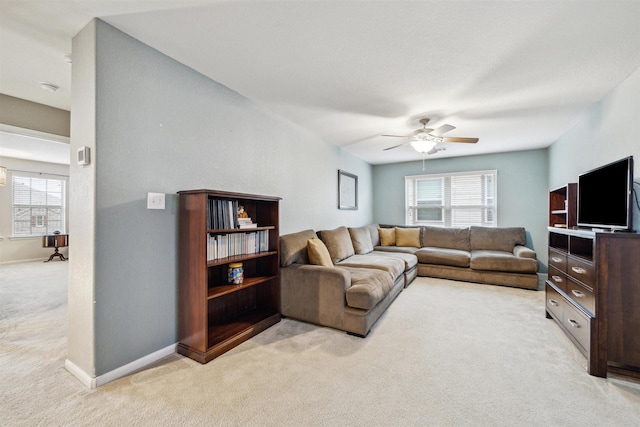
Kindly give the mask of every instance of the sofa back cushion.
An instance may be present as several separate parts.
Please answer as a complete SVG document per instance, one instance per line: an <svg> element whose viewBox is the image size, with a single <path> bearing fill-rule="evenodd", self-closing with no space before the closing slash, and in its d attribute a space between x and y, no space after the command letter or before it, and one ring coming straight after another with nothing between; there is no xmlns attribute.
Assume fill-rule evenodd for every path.
<svg viewBox="0 0 640 427"><path fill-rule="evenodd" d="M372 252L374 247L372 241L370 231L368 226L363 227L351 228L348 229L352 242L354 248L355 254L366 254Z"/></svg>
<svg viewBox="0 0 640 427"><path fill-rule="evenodd" d="M497 250L501 251L512 252L516 245L525 245L526 241L526 236L525 229L521 227L503 227L499 228L472 226L470 231L471 233L470 241L472 250Z"/></svg>
<svg viewBox="0 0 640 427"><path fill-rule="evenodd" d="M396 242L396 246L410 247L414 247L418 248L421 247L420 236L420 228L413 228L395 227Z"/></svg>
<svg viewBox="0 0 640 427"><path fill-rule="evenodd" d="M422 230L422 247L434 247L460 250L467 251L471 251L470 242L470 228L445 228L429 226L424 226Z"/></svg>
<svg viewBox="0 0 640 427"><path fill-rule="evenodd" d="M371 239L373 247L379 246L380 244L380 239L378 230L379 226L378 224L371 224L365 227L369 228L368 229L371 236Z"/></svg>
<svg viewBox="0 0 640 427"><path fill-rule="evenodd" d="M292 264L309 264L307 249L307 242L312 238L317 237L315 231L311 229L280 236L280 263L281 267L286 267Z"/></svg>
<svg viewBox="0 0 640 427"><path fill-rule="evenodd" d="M308 240L307 247L309 262L314 265L325 266L329 267L333 266L329 252L323 241L315 237Z"/></svg>
<svg viewBox="0 0 640 427"><path fill-rule="evenodd" d="M334 264L339 262L355 254L355 252L348 229L344 226L342 226L332 230L323 230L318 233L320 237L325 244L328 250Z"/></svg>

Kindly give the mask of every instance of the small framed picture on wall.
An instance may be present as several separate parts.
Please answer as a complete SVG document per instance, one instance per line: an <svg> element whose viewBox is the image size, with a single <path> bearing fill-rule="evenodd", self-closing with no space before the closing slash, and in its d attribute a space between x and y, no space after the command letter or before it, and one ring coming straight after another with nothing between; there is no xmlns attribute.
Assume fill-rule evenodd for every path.
<svg viewBox="0 0 640 427"><path fill-rule="evenodd" d="M338 170L338 209L347 210L358 210L358 176L342 170Z"/></svg>

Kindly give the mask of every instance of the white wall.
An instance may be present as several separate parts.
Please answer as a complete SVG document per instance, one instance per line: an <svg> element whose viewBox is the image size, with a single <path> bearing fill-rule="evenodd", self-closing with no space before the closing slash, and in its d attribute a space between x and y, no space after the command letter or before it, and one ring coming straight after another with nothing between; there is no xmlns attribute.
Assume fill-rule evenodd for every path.
<svg viewBox="0 0 640 427"><path fill-rule="evenodd" d="M73 111L71 133L72 153L78 146L95 144L92 165L83 169L71 168L71 225L75 235L83 236L87 246L83 261L71 264L69 296L70 335L75 339L69 350L69 360L90 376L99 376L177 342L177 191L205 188L282 197L280 227L283 234L307 228L331 228L340 225L363 225L372 222L371 166L224 86L165 56L101 21L96 21L74 38ZM344 169L359 176L359 211L337 210L337 169ZM161 192L167 195L166 210L146 210L146 192ZM95 202L95 214L79 226L80 211ZM89 360L87 346L91 346L96 360ZM91 122L91 112L95 111L95 127ZM76 120L76 110L86 118ZM95 73L90 72L95 55ZM86 307L93 302L94 314ZM75 262L75 246L70 255Z"/></svg>
<svg viewBox="0 0 640 427"><path fill-rule="evenodd" d="M634 174L636 182L640 182L640 69L638 69L614 90L597 104L566 134L550 147L549 162L549 178L550 188L557 188L569 182L577 182L579 174L630 155L634 156ZM640 185L635 185L636 193L634 197L633 224L634 230L640 230L640 213L636 204L640 190Z"/></svg>
<svg viewBox="0 0 640 427"><path fill-rule="evenodd" d="M42 237L12 238L12 211L11 178L14 171L51 174L65 176L69 176L69 166L58 164L32 161L7 157L0 157L0 165L7 167L7 184L0 187L0 263L30 260L48 259L53 252L52 248L42 248ZM69 248L61 248L60 252L67 257Z"/></svg>

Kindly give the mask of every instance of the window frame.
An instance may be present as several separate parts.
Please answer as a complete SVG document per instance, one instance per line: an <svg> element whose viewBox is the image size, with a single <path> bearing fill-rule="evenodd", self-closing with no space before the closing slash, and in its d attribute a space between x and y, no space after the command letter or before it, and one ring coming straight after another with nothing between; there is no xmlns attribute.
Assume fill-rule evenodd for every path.
<svg viewBox="0 0 640 427"><path fill-rule="evenodd" d="M69 177L66 175L62 175L47 173L40 173L24 171L11 171L10 181L11 213L11 239L22 239L37 238L46 235L53 234L54 231L58 231L62 234L66 234L68 227L68 193ZM46 189L45 203L33 203L33 193L34 189L32 183L29 184L29 203L20 203L16 201L18 180L24 180L27 179L32 180L37 179L49 181L57 181L60 185L60 203L51 204L49 200L52 195L50 191ZM17 218L17 209L26 209L30 210L31 225L29 227L29 233L20 232L19 222L24 222ZM59 211L60 218L55 226L50 226L49 216L54 209ZM33 213L34 209L44 210L44 213ZM34 221L41 224L40 228ZM49 184L48 181L46 184L48 189Z"/></svg>
<svg viewBox="0 0 640 427"><path fill-rule="evenodd" d="M416 226L456 227L464 227L475 225L494 227L498 227L498 173L497 169L489 170L456 172L405 176L405 225ZM443 204L436 206L430 206L429 209L442 208L442 221L431 221L419 220L419 209L428 209L419 206L418 189L419 181L441 179L443 184ZM471 203L457 206L451 202L454 197L452 186L452 180L456 177L471 178L480 175L480 194L476 193L470 197L480 198L480 204ZM455 210L467 210L480 209L479 221L454 224Z"/></svg>

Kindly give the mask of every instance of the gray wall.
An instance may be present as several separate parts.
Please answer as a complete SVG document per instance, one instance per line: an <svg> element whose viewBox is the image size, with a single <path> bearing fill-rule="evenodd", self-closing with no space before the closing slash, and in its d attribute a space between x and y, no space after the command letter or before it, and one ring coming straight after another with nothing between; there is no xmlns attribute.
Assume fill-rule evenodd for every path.
<svg viewBox="0 0 640 427"><path fill-rule="evenodd" d="M328 228L340 225L363 225L372 221L371 166L331 145L250 100L154 50L103 22L96 21L96 144L94 158L96 173L95 262L95 375L98 376L177 342L177 191L204 188L277 196L282 197L280 224L282 234L308 228ZM359 211L337 210L337 169L344 169L359 176ZM146 210L146 192L167 193L166 210Z"/></svg>
<svg viewBox="0 0 640 427"><path fill-rule="evenodd" d="M373 166L374 210L376 223L403 224L405 220L404 208L405 202L404 176L412 175L497 169L498 173L498 225L503 227L514 226L524 226L528 233L528 246L537 251L541 266L541 272L547 272L547 237L546 233L548 196L548 166L547 149L496 154L426 160L424 172L421 161Z"/></svg>
<svg viewBox="0 0 640 427"><path fill-rule="evenodd" d="M634 155L634 174L636 182L640 182L640 69L638 69L612 92L597 104L566 134L550 147L549 158L550 188L557 188L569 182L577 182L579 174L630 155ZM636 204L640 190L640 186L635 184L636 194L634 198L633 227L636 231L640 230L640 212Z"/></svg>

